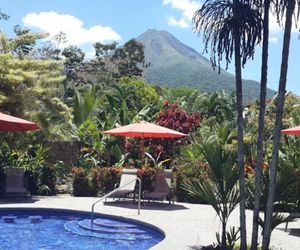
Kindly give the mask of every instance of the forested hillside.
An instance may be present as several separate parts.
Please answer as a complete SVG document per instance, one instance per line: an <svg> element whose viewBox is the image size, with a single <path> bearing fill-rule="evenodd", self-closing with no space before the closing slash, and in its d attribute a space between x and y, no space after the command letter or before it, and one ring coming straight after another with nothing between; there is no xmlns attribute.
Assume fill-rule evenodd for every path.
<svg viewBox="0 0 300 250"><path fill-rule="evenodd" d="M137 37L137 39L145 44L145 61L151 64L148 68L145 69L145 77L148 82L160 85L177 86L181 86L183 85L196 88L204 92L210 92L224 89L228 93L235 91L235 82L234 75L230 74L222 69L219 75L217 69L213 71L210 61L193 49L183 44L171 34L166 31L159 31L151 29ZM244 80L243 88L246 100L254 99L259 99L259 83L251 80ZM268 97L273 95L275 91L268 89Z"/></svg>

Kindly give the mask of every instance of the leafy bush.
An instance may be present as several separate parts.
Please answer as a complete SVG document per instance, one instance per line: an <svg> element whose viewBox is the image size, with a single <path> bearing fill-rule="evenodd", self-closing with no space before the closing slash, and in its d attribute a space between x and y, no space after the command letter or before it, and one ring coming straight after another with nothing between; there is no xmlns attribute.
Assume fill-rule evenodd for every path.
<svg viewBox="0 0 300 250"><path fill-rule="evenodd" d="M45 160L45 154L47 151L49 149L41 145L37 145L29 150L25 150L17 149L10 150L7 144L4 144L0 153L0 193L3 194L4 192L5 168L10 166L23 168L25 169L24 178L25 184L29 192L33 195L39 194L43 194L51 195L55 194L56 174L53 168L49 169Z"/></svg>
<svg viewBox="0 0 300 250"><path fill-rule="evenodd" d="M91 179L91 188L92 190L91 194L94 195L103 195L113 190L116 183L119 183L122 171L122 169L113 167L97 167L92 170ZM156 170L157 169L148 167L144 167L144 168L139 169L137 175L142 181L142 192L152 190L154 186L154 183Z"/></svg>
<svg viewBox="0 0 300 250"><path fill-rule="evenodd" d="M33 170L29 169L25 170L24 177L26 186L29 192L33 195L55 195L56 193L56 173L55 168L47 165L43 166L42 166L38 169Z"/></svg>
<svg viewBox="0 0 300 250"><path fill-rule="evenodd" d="M183 184L193 181L198 180L202 180L206 178L207 178L207 174L206 169L207 168L206 164L201 161L197 161L195 165L187 165L181 166L175 169L174 180L175 178L175 187L176 185L175 192L175 196L177 197L177 201L181 202L200 203L207 203L206 201L199 199L199 197L196 198L183 188L182 189Z"/></svg>
<svg viewBox="0 0 300 250"><path fill-rule="evenodd" d="M88 147L82 147L80 151L79 157L77 165L80 166L81 166L86 169L91 169L99 165L100 164L99 157L100 159L98 151L94 148Z"/></svg>
<svg viewBox="0 0 300 250"><path fill-rule="evenodd" d="M5 173L4 168L0 166L0 195L1 197L4 193L4 186L5 182L4 184L5 178Z"/></svg>
<svg viewBox="0 0 300 250"><path fill-rule="evenodd" d="M55 195L56 193L56 172L54 168L48 165L46 165L41 167L41 170L39 174L39 183L38 181L39 186L38 193L42 195Z"/></svg>
<svg viewBox="0 0 300 250"><path fill-rule="evenodd" d="M0 195L1 197L4 193L5 181L5 166L6 168L9 164L9 155L10 151L8 145L4 143L2 143L0 151Z"/></svg>
<svg viewBox="0 0 300 250"><path fill-rule="evenodd" d="M30 151L18 150L12 150L9 155L9 165L11 166L20 167L25 169L24 177L26 186L29 192L33 195L39 194L44 195L56 195L56 172L54 168L47 165L45 158L45 154L49 149L41 145L37 145L35 148L31 148Z"/></svg>
<svg viewBox="0 0 300 250"><path fill-rule="evenodd" d="M84 168L80 167L76 167L72 169L73 175L73 195L76 196L90 196L91 192L91 187L90 182L88 177L87 172Z"/></svg>
<svg viewBox="0 0 300 250"><path fill-rule="evenodd" d="M195 112L188 115L185 111L181 109L177 103L169 103L168 101L164 101L162 110L158 114L156 118L156 124L168 128L187 134L191 133L196 131L200 124L200 115ZM149 145L152 151L152 155L156 154L155 158L161 152L163 156L161 160L173 158L178 150L178 146L186 143L188 138L178 138L158 139L154 139L150 139L146 141L146 145L150 144Z"/></svg>
<svg viewBox="0 0 300 250"><path fill-rule="evenodd" d="M31 194L32 195L37 195L38 193L39 188L38 184L39 178L39 173L36 171L30 170L32 169L26 169L24 175L25 183L28 190Z"/></svg>
<svg viewBox="0 0 300 250"><path fill-rule="evenodd" d="M114 189L114 184L119 183L121 174L121 169L112 167L97 167L92 169L91 183L92 191L92 195L106 194Z"/></svg>
<svg viewBox="0 0 300 250"><path fill-rule="evenodd" d="M274 200L274 212L300 212L300 207L299 203L300 197L299 193L300 187L299 183L300 179L300 171L287 161L281 161L277 172L276 185L276 190ZM254 202L255 178L255 168L250 168L246 165L245 169L246 183L246 207L253 210ZM269 179L268 171L269 169L269 163L264 163L262 167L261 197L260 209L265 212L267 200L267 190Z"/></svg>
<svg viewBox="0 0 300 250"><path fill-rule="evenodd" d="M98 167L93 169L92 168L91 179L91 195L102 195L106 194L114 189L115 184L120 182L121 172L122 174L122 169L113 167ZM152 190L154 186L154 183L156 170L157 169L148 167L144 167L144 168L139 169L137 175L142 181L142 192Z"/></svg>
<svg viewBox="0 0 300 250"><path fill-rule="evenodd" d="M142 192L147 191L153 190L154 186L154 185L156 170L155 168L148 167L144 167L140 169L139 168L137 176L141 179L142 183Z"/></svg>

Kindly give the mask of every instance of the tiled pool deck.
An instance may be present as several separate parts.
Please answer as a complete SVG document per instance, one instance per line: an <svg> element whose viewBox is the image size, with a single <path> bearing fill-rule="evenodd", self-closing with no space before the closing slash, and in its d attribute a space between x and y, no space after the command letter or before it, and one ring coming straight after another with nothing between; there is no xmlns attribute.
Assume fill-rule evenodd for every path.
<svg viewBox="0 0 300 250"><path fill-rule="evenodd" d="M99 213L125 217L145 222L153 225L165 232L166 237L163 241L152 248L153 249L175 250L194 249L198 246L203 245L208 245L215 241L215 233L220 227L219 221L210 205L205 205L181 203L175 203L175 205L168 205L168 203L143 203L141 207L141 214L137 215L137 204L129 201L114 202L110 201L106 204L100 203L96 206L95 211ZM60 195L52 197L33 197L30 199L10 199L0 200L0 207L21 207L50 208L67 209L85 211L90 211L92 203L98 200L97 198L85 197L74 197L67 195ZM285 224L282 224L275 229L272 235L271 243L272 249L296 250L300 250L300 218L293 222L289 223L289 230L284 232ZM239 219L238 213L238 209L236 209L229 220L229 224L237 227ZM251 224L252 224L251 211L247 211L248 236L250 242Z"/></svg>

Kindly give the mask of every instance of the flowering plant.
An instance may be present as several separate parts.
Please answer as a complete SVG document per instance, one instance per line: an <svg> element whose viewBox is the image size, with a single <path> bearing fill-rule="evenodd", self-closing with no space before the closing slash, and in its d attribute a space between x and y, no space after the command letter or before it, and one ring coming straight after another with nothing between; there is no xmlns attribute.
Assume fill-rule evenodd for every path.
<svg viewBox="0 0 300 250"><path fill-rule="evenodd" d="M156 119L156 124L165 127L187 134L194 132L199 127L200 123L200 114L196 113L187 114L186 111L182 110L177 103L171 103L167 101L164 101L163 108L159 113ZM187 142L187 138L167 138L165 139L148 139L145 144L150 147L151 151L152 151L152 155L163 155L163 159L171 159L176 151L176 146L184 144Z"/></svg>

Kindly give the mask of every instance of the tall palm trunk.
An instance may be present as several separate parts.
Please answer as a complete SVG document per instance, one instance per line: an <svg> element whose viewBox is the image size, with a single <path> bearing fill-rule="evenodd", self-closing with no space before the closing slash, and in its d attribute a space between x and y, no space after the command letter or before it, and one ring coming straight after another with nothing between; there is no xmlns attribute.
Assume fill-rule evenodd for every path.
<svg viewBox="0 0 300 250"><path fill-rule="evenodd" d="M295 6L295 0L289 0L287 6L285 19L284 39L283 41L282 58L280 76L279 82L278 93L276 101L276 114L273 144L272 157L270 171L270 176L266 216L264 228L263 239L263 250L268 250L270 241L271 227L273 208L273 204L275 192L276 178L276 174L278 159L278 155L282 123L283 112L285 92L286 86L286 82L288 67L288 63L290 42L292 22L292 17L294 12Z"/></svg>
<svg viewBox="0 0 300 250"><path fill-rule="evenodd" d="M225 250L227 250L227 247L226 240L227 242L226 237L226 222L223 221L222 224L222 248Z"/></svg>
<svg viewBox="0 0 300 250"><path fill-rule="evenodd" d="M238 133L237 137L238 141L238 158L239 176L240 198L240 218L241 240L241 249L246 249L247 244L246 233L246 226L245 203L245 190L244 167L244 155L243 132L243 106L242 83L242 70L241 63L240 40L240 36L239 23L237 22L233 29L234 35L234 42L235 64L236 90L237 98L237 121ZM239 1L235 0L233 4L233 14L239 21L238 14L239 16L238 9Z"/></svg>
<svg viewBox="0 0 300 250"><path fill-rule="evenodd" d="M267 84L268 62L268 49L269 45L268 41L269 37L269 18L270 0L264 0L264 9L263 32L263 37L262 58L261 73L260 104L259 123L259 127L257 141L257 156L256 171L255 186L254 199L253 222L252 237L251 246L251 250L257 250L258 240L258 223L260 208L261 186L261 180L263 157L263 140L264 124L266 104L266 92Z"/></svg>
<svg viewBox="0 0 300 250"><path fill-rule="evenodd" d="M240 218L241 240L241 249L246 249L246 226L245 203L245 190L244 167L244 155L243 132L243 107L242 90L241 67L240 61L240 57L236 54L235 56L236 60L236 67L235 71L236 75L236 82L237 104L237 109L238 111L237 118L238 136L237 134L238 144L238 156L239 176L240 198ZM239 39L234 39L237 40Z"/></svg>
<svg viewBox="0 0 300 250"><path fill-rule="evenodd" d="M226 200L223 199L222 201L223 207L222 218L221 222L222 220L222 248L225 250L227 250L227 244L226 227L228 218L228 214L229 214L227 209L228 203L227 205L228 201L228 200L224 199Z"/></svg>

